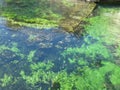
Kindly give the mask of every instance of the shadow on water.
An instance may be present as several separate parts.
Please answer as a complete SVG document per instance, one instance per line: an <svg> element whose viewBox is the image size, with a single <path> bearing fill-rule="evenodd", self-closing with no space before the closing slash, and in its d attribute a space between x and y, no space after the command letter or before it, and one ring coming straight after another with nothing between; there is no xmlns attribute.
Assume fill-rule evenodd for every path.
<svg viewBox="0 0 120 90"><path fill-rule="evenodd" d="M96 4L106 7L111 7L109 8L116 7L120 7L120 1L111 2L107 1L108 2L104 1L102 1Z"/></svg>

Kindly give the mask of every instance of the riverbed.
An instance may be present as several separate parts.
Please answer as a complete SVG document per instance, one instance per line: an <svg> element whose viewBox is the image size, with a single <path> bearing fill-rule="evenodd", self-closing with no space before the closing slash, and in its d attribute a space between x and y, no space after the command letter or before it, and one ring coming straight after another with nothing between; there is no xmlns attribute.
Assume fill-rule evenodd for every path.
<svg viewBox="0 0 120 90"><path fill-rule="evenodd" d="M120 7L110 7L98 6L98 10L101 10L94 16L88 18L88 22L85 27L86 32L83 35L77 36L73 33L69 33L62 29L58 27L54 28L41 29L24 26L13 26L4 18L0 16L0 90L97 90L99 87L99 90L119 90L120 80L119 81L120 75L120 42L119 38L120 32L119 28L120 28Z"/></svg>

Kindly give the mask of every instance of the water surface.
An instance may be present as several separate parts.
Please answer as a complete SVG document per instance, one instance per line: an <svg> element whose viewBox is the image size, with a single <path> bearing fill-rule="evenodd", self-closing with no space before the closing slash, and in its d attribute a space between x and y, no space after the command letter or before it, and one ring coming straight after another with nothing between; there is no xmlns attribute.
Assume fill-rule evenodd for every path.
<svg viewBox="0 0 120 90"><path fill-rule="evenodd" d="M102 90L108 88L113 88L107 90L120 90L119 84L120 85L119 79L117 82L116 77L118 79L120 75L119 58L120 60L120 45L119 36L120 32L119 27L120 17L119 19L120 13L119 8L101 7L99 8L104 11L94 17L92 17L91 22L93 23L88 24L87 28L85 28L87 32L86 32L84 36L76 37L74 34L66 32L60 28L54 28L40 29L28 27L22 26L24 27L18 27L11 25L7 22L5 18L1 17L0 20L0 79L0 90L50 90L50 88L53 90L58 90L60 86L61 90L96 90L99 88ZM103 21L108 19L108 22Z"/></svg>

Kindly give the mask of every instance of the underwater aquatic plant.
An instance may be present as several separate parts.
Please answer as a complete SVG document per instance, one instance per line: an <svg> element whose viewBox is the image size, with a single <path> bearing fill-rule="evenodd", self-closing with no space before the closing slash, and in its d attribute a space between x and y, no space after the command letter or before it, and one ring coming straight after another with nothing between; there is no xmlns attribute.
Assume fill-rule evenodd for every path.
<svg viewBox="0 0 120 90"><path fill-rule="evenodd" d="M19 49L18 50L17 43L12 43L12 45L11 46L1 45L0 46L0 53L2 53L7 50L12 51L14 53L16 54L14 55L21 56L19 57L24 58L24 53L23 55Z"/></svg>
<svg viewBox="0 0 120 90"><path fill-rule="evenodd" d="M43 62L36 63L32 63L30 66L31 70L32 71L30 75L26 75L24 71L21 71L20 74L22 77L26 82L27 83L33 85L33 86L37 83L49 83L49 82L54 76L54 74L51 70L50 72L51 68L55 65L53 63L48 61L47 63Z"/></svg>
<svg viewBox="0 0 120 90"><path fill-rule="evenodd" d="M119 66L115 66L114 64L114 70L112 71L112 75L111 73L110 79L112 83L116 88L116 90L119 90L120 89L119 85L120 87L120 67Z"/></svg>
<svg viewBox="0 0 120 90"><path fill-rule="evenodd" d="M84 44L80 47L68 48L65 50L64 51L62 54L62 55L64 58L69 57L68 60L70 63L75 62L78 63L78 61L81 62L78 60L84 61L84 63L85 65L85 62L89 62L89 64L97 65L101 65L101 60L104 60L102 59L107 60L109 59L109 61L112 56L110 52L106 47L106 45L105 47L102 43L96 42L98 43L94 43L89 45L84 45ZM74 62L73 61L74 59Z"/></svg>
<svg viewBox="0 0 120 90"><path fill-rule="evenodd" d="M10 84L12 83L12 78L14 78L10 75L4 74L4 77L0 79L0 82L1 80L0 86L5 87Z"/></svg>
<svg viewBox="0 0 120 90"><path fill-rule="evenodd" d="M115 52L116 56L118 56L119 58L120 52L120 44L116 49L116 54Z"/></svg>
<svg viewBox="0 0 120 90"><path fill-rule="evenodd" d="M52 71L52 67L54 66L52 62L46 62L48 63L43 62L35 63L30 65L31 71L31 73L27 73L26 75L26 72L22 70L21 71L20 73L21 77L17 79L21 79L25 80L27 86L28 85L34 87L40 87L35 90L39 90L41 87L41 90L45 87L41 86L43 84L49 85L48 86L48 90L75 90L73 89L82 90L106 90L109 86L110 85L108 81L106 81L106 74L110 72L109 77L110 77L109 80L113 86L114 86L116 90L119 90L120 80L119 81L120 75L119 76L120 68L120 67L116 65L113 63L106 61L107 62L102 62L103 66L102 66L98 68L91 68L87 66L81 67L77 66L80 68L79 70L68 73L67 72L65 69L58 72L54 72ZM13 77L6 75L4 75L4 79L0 79L0 81L4 82L4 84L2 86L10 85L10 83ZM82 68L82 72L81 70Z"/></svg>
<svg viewBox="0 0 120 90"><path fill-rule="evenodd" d="M0 45L0 52L1 54L4 50L9 49L9 48L4 45Z"/></svg>
<svg viewBox="0 0 120 90"><path fill-rule="evenodd" d="M50 1L46 0L37 0L39 1L31 0L27 1L29 0L20 1L22 0L17 1L11 0L5 0L5 3L8 5L3 7L4 9L5 10L1 12L2 16L4 16L8 18L8 20L12 21L11 25L12 24L14 25L16 24L20 26L29 26L36 27L36 26L40 28L53 27L54 27L58 26L58 22L61 17L61 15L57 13L56 13L51 9L50 5ZM30 24L30 25L28 24L29 22Z"/></svg>
<svg viewBox="0 0 120 90"><path fill-rule="evenodd" d="M28 62L32 62L33 60L33 58L36 52L36 50L32 50L34 51L30 51L27 57Z"/></svg>
<svg viewBox="0 0 120 90"><path fill-rule="evenodd" d="M104 42L110 44L114 42L110 40L111 36L112 36L109 30L110 20L108 17L104 16L97 16L89 18L85 21L87 22L90 23L84 26L85 29L85 33L89 34L89 35L98 40L101 42Z"/></svg>
<svg viewBox="0 0 120 90"><path fill-rule="evenodd" d="M119 73L120 71L120 67L110 62L102 62L103 66L99 68L93 69L86 66L87 67L83 67L83 74L79 74L78 72L80 71L76 72L73 72L69 74L66 73L66 71L62 71L57 74L56 78L58 78L55 80L59 82L61 86L61 90L72 90L73 86L74 87L78 90L105 90L109 87L111 86L106 86L110 84L105 80L105 75L110 72L111 72L110 77L113 77L112 80L114 77L113 78L114 74L116 76L114 72L116 72L116 69ZM112 85L119 85L119 80L117 80L117 81L115 80L118 78L120 78L120 75L117 75L116 79L115 78L113 82L110 78ZM116 82L115 84L115 81L116 81ZM118 88L117 90L119 90Z"/></svg>

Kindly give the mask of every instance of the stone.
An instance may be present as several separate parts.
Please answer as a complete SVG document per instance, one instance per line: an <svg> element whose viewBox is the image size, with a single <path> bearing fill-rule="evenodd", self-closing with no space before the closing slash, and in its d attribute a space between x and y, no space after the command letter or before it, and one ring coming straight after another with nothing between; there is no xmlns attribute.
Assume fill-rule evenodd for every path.
<svg viewBox="0 0 120 90"><path fill-rule="evenodd" d="M74 32L79 25L85 18L89 16L96 6L96 5L93 1L92 3L90 2L80 1L76 3L74 4L76 5L67 8L65 12L64 10L64 17L66 18L61 19L59 26L60 24L60 28L61 27L68 32Z"/></svg>

